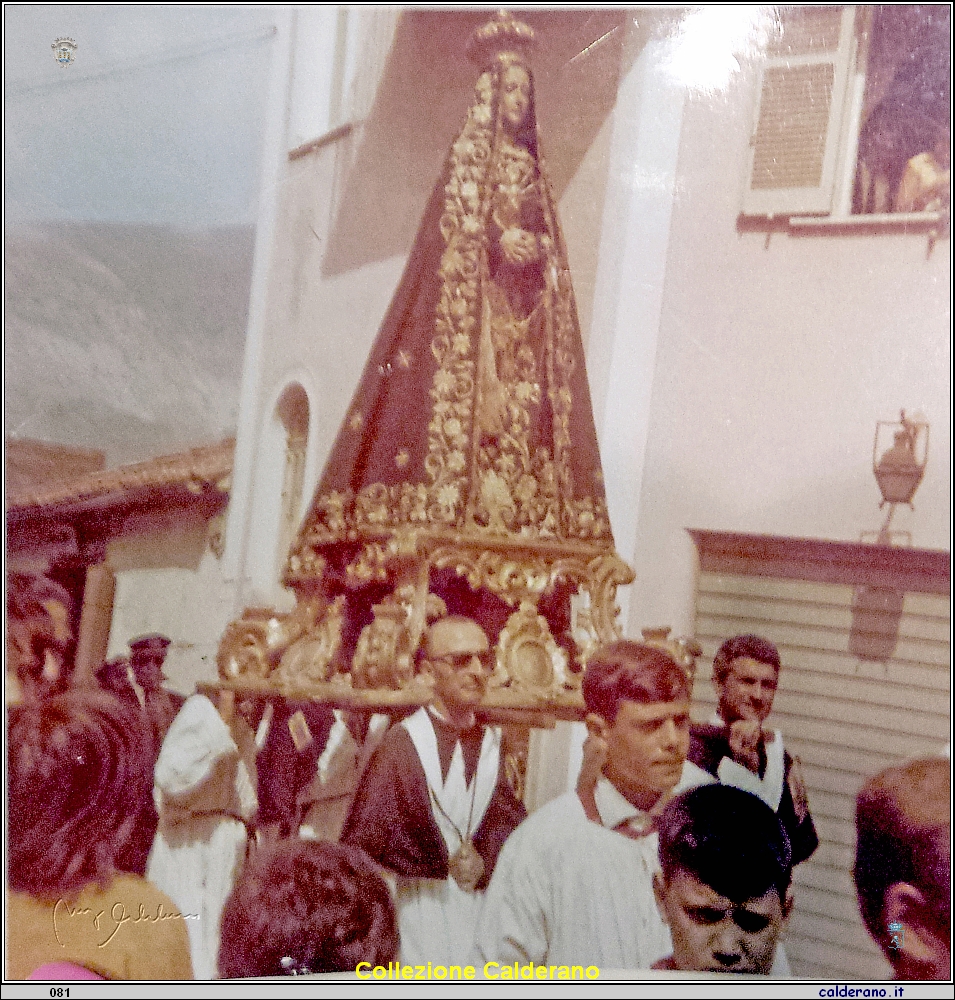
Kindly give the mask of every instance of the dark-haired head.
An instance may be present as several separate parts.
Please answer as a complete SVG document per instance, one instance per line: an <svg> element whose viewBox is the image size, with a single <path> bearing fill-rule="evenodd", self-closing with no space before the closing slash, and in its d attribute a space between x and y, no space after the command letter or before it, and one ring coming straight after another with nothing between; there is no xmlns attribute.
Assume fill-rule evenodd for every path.
<svg viewBox="0 0 955 1000"><path fill-rule="evenodd" d="M69 593L63 586L44 576L31 574L12 573L7 576L7 671L12 674L25 698L50 696L64 689L67 680L65 669L72 637L69 622L72 602Z"/></svg>
<svg viewBox="0 0 955 1000"><path fill-rule="evenodd" d="M663 650L628 640L618 640L597 648L587 663L582 684L582 691L587 710L612 723L616 718L618 707L622 701L631 701L647 704L688 700L691 694L691 686L687 675L671 656Z"/></svg>
<svg viewBox="0 0 955 1000"><path fill-rule="evenodd" d="M924 979L947 978L950 971L951 873L950 816L951 791L950 762L940 758L925 758L885 770L868 781L859 793L856 806L856 826L857 840L854 876L862 919L872 936L896 967L905 966L905 977ZM897 948L889 948L892 935L888 925L897 922L907 927ZM920 954L912 952L918 941Z"/></svg>
<svg viewBox="0 0 955 1000"><path fill-rule="evenodd" d="M670 881L678 870L688 872L723 896L735 903L761 896L773 888L784 901L790 885L792 868L790 844L786 833L774 811L757 797L729 786L714 784L696 788L677 797L668 804L658 823L660 864L665 879Z"/></svg>
<svg viewBox="0 0 955 1000"><path fill-rule="evenodd" d="M778 676L781 664L777 648L772 642L754 634L737 635L723 642L716 653L713 663L713 679L717 685L723 685L735 659L742 658L750 659L774 667Z"/></svg>
<svg viewBox="0 0 955 1000"><path fill-rule="evenodd" d="M326 842L290 839L257 850L245 867L225 906L218 963L221 978L242 978L355 970L358 963L386 964L397 956L398 936L395 914L389 888L368 856L356 848Z"/></svg>
<svg viewBox="0 0 955 1000"><path fill-rule="evenodd" d="M12 707L8 721L8 800L9 804L8 875L11 889L44 899L75 895L91 882L106 886L115 873L115 859L131 834L152 782L151 736L139 715L107 692L74 689L66 693Z"/></svg>
<svg viewBox="0 0 955 1000"><path fill-rule="evenodd" d="M757 797L729 786L714 784L687 791L668 804L658 822L661 871L654 878L654 892L661 915L670 930L673 952L669 962L675 969L770 975L779 937L791 911L791 851L787 835L775 812Z"/></svg>

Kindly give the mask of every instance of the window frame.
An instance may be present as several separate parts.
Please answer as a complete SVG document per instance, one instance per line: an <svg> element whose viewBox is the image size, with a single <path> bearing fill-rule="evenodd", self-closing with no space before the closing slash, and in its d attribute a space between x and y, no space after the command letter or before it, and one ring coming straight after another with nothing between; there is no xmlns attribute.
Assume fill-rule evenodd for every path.
<svg viewBox="0 0 955 1000"><path fill-rule="evenodd" d="M785 220L791 229L805 232L815 230L848 231L927 231L935 239L948 224L948 212L932 211L897 213L852 213L853 191L856 177L859 139L865 98L873 15L872 5L837 5L842 7L838 46L819 55L765 54L757 74L753 115L741 203L740 219L747 229L764 219L770 226L776 219ZM760 113L766 94L766 73L780 67L790 68L830 62L834 65L831 102L828 117L820 183L816 187L752 189L752 176L759 136Z"/></svg>

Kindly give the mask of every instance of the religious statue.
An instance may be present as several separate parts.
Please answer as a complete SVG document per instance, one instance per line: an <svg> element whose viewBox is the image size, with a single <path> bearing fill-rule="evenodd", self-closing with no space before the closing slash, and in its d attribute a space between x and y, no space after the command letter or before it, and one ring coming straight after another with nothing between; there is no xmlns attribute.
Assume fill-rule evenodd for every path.
<svg viewBox="0 0 955 1000"><path fill-rule="evenodd" d="M499 662L494 687L551 694L572 689L580 671L582 627L595 642L617 637L615 588L633 577L613 548L576 307L565 249L538 136L534 84L528 60L535 36L530 28L503 11L473 34L467 50L480 71L464 125L453 142L429 201L404 271L290 557L284 578L303 601L345 598L339 666L353 663L361 639L361 689L382 673L373 664L383 644L402 652L403 669L392 672L398 687L424 632L426 600L440 597L450 613L478 619L495 645L507 625L507 655L528 657L524 671ZM569 599L576 592L585 613L574 628Z"/></svg>

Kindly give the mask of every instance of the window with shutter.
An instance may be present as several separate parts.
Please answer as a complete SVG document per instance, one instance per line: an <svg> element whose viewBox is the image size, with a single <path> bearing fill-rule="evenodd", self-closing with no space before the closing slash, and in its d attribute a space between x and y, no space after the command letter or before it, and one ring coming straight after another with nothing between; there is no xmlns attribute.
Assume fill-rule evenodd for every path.
<svg viewBox="0 0 955 1000"><path fill-rule="evenodd" d="M777 31L768 46L759 78L742 213L751 216L823 216L835 220L857 217L888 220L948 216L950 177L950 5L783 7L777 10Z"/></svg>
<svg viewBox="0 0 955 1000"><path fill-rule="evenodd" d="M757 215L828 214L832 211L854 38L854 8L830 7L782 8L779 13L779 32L769 47L759 81L759 99L752 138L743 212Z"/></svg>

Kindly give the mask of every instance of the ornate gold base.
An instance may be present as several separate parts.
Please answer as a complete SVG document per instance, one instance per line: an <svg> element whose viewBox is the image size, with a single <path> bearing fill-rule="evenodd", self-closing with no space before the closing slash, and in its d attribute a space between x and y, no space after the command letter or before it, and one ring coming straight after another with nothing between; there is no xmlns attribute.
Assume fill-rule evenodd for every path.
<svg viewBox="0 0 955 1000"><path fill-rule="evenodd" d="M315 552L307 573L301 560L290 569L286 582L299 593L295 610L285 616L266 609L249 609L224 632L217 659L221 680L249 692L276 690L290 697L312 698L344 707L410 707L430 700L430 677L415 673L415 655L427 624L447 613L443 599L428 590L432 572L452 570L475 590L486 590L515 608L504 625L495 648L496 664L485 703L488 708L550 713L550 717L581 718L580 670L595 645L618 638L616 587L633 581L633 572L609 546L477 534L470 538L448 532L425 530L352 541L347 548L352 557L343 560L340 543ZM572 631L574 657L558 644L545 617L537 611L541 595L560 581L577 594L578 609ZM384 598L371 605L373 620L362 628L349 663L342 660L342 637L347 601L360 599L363 586L386 590Z"/></svg>

